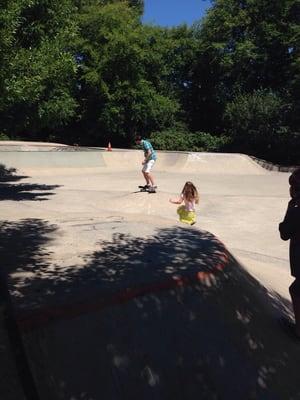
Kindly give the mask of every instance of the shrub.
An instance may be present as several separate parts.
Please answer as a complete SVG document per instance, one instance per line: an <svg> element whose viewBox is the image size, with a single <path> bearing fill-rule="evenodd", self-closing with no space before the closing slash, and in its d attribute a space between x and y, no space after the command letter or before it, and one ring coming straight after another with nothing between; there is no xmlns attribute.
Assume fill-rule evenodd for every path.
<svg viewBox="0 0 300 400"><path fill-rule="evenodd" d="M250 94L238 94L233 101L227 104L224 115L224 119L228 128L228 135L231 136L234 146L234 150L247 153L254 153L258 156L263 157L271 153L271 149L281 141L281 137L286 135L287 129L284 122L287 109L282 100L277 94L271 91L262 90L258 90Z"/></svg>
<svg viewBox="0 0 300 400"><path fill-rule="evenodd" d="M0 133L0 140L5 141L6 141L11 139L4 133Z"/></svg>
<svg viewBox="0 0 300 400"><path fill-rule="evenodd" d="M156 132L152 134L150 138L151 142L156 149L161 150L186 151L192 151L196 152L207 151L221 151L228 142L227 138L223 136L215 136L209 133L203 132L195 132L193 133L183 130L168 129L160 132Z"/></svg>

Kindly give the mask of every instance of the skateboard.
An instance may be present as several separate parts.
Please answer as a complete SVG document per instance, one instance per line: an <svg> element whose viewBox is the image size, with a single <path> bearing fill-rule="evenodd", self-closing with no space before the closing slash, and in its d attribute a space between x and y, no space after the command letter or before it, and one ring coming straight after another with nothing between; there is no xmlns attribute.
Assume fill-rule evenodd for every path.
<svg viewBox="0 0 300 400"><path fill-rule="evenodd" d="M138 186L141 192L156 193L157 186L150 187L146 186Z"/></svg>

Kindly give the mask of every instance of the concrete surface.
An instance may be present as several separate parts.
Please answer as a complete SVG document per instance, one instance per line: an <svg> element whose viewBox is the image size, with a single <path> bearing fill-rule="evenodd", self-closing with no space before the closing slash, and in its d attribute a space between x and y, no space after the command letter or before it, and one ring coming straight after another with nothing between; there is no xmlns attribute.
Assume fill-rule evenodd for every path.
<svg viewBox="0 0 300 400"><path fill-rule="evenodd" d="M0 369L1 373L0 380L0 398L6 400L24 400L25 398L19 376L18 371L17 364L15 356L14 349L9 337L9 331L8 327L6 323L6 317L4 314L4 307L2 299L0 301Z"/></svg>
<svg viewBox="0 0 300 400"><path fill-rule="evenodd" d="M13 141L1 141L0 146L1 151L31 151L29 152L36 151L49 151L66 148L69 146L62 144L58 143L36 142Z"/></svg>
<svg viewBox="0 0 300 400"><path fill-rule="evenodd" d="M300 350L277 326L276 317L283 313L290 314L288 288L290 281L288 262L288 244L279 239L278 224L283 218L288 198L288 174L266 171L245 155L225 154L159 152L159 160L154 170L158 190L157 194L139 193L136 187L143 182L140 172L142 156L141 151L39 151L0 151L1 177L1 257L6 268L8 286L32 374L40 399L260 399L300 399L297 370ZM177 222L176 207L167 200L179 194L186 180L193 180L200 193L197 225L191 228Z"/></svg>

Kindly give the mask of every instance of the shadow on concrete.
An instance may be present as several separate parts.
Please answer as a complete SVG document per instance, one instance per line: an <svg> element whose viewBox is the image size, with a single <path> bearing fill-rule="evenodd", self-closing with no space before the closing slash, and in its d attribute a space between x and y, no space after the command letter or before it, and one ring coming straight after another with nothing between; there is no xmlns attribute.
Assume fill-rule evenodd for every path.
<svg viewBox="0 0 300 400"><path fill-rule="evenodd" d="M18 273L31 272L37 274L34 279L38 279L40 273L43 269L47 269L49 266L49 262L44 262L44 258L52 254L47 250L47 246L51 240L52 236L57 231L57 226L49 223L40 219L24 219L16 222L6 221L0 222L0 247L1 261L7 276L13 273Z"/></svg>
<svg viewBox="0 0 300 400"><path fill-rule="evenodd" d="M6 182L18 181L25 178L28 178L28 176L21 176L16 174L17 170L14 168L7 168L5 165L1 164L0 165L0 181L1 183Z"/></svg>
<svg viewBox="0 0 300 400"><path fill-rule="evenodd" d="M64 267L51 264L51 255L47 249L49 242L59 234L56 226L41 220L26 220L16 223L3 222L0 226L1 259L8 277L11 296L18 314L18 320L40 399L152 399L297 399L300 395L297 372L300 359L300 348L282 333L277 325L276 316L289 312L290 305L276 293L270 293L246 272L230 255L221 243L210 233L194 229L177 227L158 229L154 235L145 239L127 234L116 233L110 241L99 243L99 250L84 256L85 265Z"/></svg>
<svg viewBox="0 0 300 400"><path fill-rule="evenodd" d="M22 272L36 264L41 267L39 260L43 252L41 248L49 239L44 236L53 231L52 227L45 225L41 220L26 220L15 223L5 222L0 222L0 257L1 261L0 278L0 325L2 329L0 337L1 358L0 359L0 370L3 371L2 379L5 379L5 387L1 383L0 394L0 398L4 400L25 399L40 400L36 387L29 364L23 342L21 333L16 320L12 293L14 293L14 288L8 286L9 274L16 273L22 268Z"/></svg>
<svg viewBox="0 0 300 400"><path fill-rule="evenodd" d="M48 199L43 196L51 196L55 193L49 191L56 189L59 185L32 184L28 183L14 183L30 177L26 176L18 175L16 169L12 168L8 168L4 165L0 163L0 200L10 200L17 201L32 200L30 201L36 200L40 201Z"/></svg>

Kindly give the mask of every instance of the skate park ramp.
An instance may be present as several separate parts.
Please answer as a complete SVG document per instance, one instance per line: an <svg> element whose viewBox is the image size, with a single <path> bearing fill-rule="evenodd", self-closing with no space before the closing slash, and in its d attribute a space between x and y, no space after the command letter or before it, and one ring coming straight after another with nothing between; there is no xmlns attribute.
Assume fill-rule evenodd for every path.
<svg viewBox="0 0 300 400"><path fill-rule="evenodd" d="M229 155L220 155L219 164L224 164L223 173L214 170L213 155L208 155L205 169L190 167L188 159L191 155L199 160L200 155L168 153L156 173L160 190L154 195L139 192L141 152L126 152L118 161L117 152L98 151L102 165L83 167L61 162L60 166L34 166L36 150L31 153L34 161L18 165L16 156L9 161L0 155L1 197L0 249L2 265L2 290L7 290L8 316L15 324L15 335L11 335L11 346L23 351L18 372L27 399L108 399L297 399L300 395L297 370L300 356L300 347L280 329L277 321L278 315L291 315L291 306L283 294L262 284L240 261L252 262L282 278L280 265L286 261L283 257L287 250L272 237L274 215L282 211L287 199L285 192L286 175L270 173L255 165L247 156L232 155L231 164ZM199 221L191 228L176 221L176 210L167 199L177 194L186 178L191 178L200 189ZM123 168L126 156L137 164ZM266 222L255 225L255 212L257 220L266 217ZM79 153L81 151L56 151L60 154ZM243 176L239 170L243 164L246 171ZM92 151L82 151L88 159ZM16 332L20 334L21 342L16 341Z"/></svg>
<svg viewBox="0 0 300 400"><path fill-rule="evenodd" d="M36 151L60 151L64 149L68 149L70 147L64 144L56 143L35 142L11 141L1 141L0 144L0 150L5 152L12 151L12 152L16 151L20 152L29 151L31 152Z"/></svg>
<svg viewBox="0 0 300 400"><path fill-rule="evenodd" d="M104 169L114 171L119 170L124 171L129 170L135 170L141 165L142 153L140 150L115 150L110 152L106 151L102 148L80 148L72 146L60 145L56 143L40 145L36 143L17 142L13 145L3 141L4 145L0 143L0 161L8 167L16 168L21 172L30 172L38 169L40 173L48 173L48 169L58 169L58 172L67 173L77 173L79 168L83 172L90 170ZM180 152L158 152L158 158L155 169L159 171L178 172L182 171L187 172L194 172L206 174L264 174L265 170L246 155L239 154L194 153Z"/></svg>

